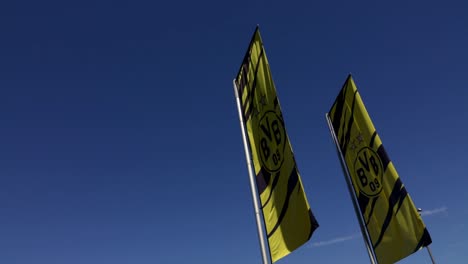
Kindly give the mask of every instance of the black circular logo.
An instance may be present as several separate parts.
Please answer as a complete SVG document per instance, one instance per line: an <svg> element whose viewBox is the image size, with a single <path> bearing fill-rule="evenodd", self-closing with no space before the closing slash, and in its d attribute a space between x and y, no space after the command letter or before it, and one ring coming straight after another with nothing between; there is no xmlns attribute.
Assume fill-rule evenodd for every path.
<svg viewBox="0 0 468 264"><path fill-rule="evenodd" d="M363 147L358 153L354 163L354 172L357 179L358 187L361 192L365 195L369 197L373 197L378 195L382 191L383 170L383 166L381 161L378 155L372 149L368 147Z"/></svg>
<svg viewBox="0 0 468 264"><path fill-rule="evenodd" d="M277 114L273 111L267 111L262 117L259 122L260 146L260 159L263 166L265 168L269 171L272 172L278 171L281 167L284 161L284 153L286 138L285 131L283 123Z"/></svg>

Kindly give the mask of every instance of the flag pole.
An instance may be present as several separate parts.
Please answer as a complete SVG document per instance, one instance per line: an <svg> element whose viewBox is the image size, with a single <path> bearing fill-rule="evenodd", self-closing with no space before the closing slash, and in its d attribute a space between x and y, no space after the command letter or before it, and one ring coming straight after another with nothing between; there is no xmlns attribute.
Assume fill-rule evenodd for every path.
<svg viewBox="0 0 468 264"><path fill-rule="evenodd" d="M257 193L256 181L254 171L253 172L252 160L249 146L246 133L246 129L244 124L242 112L241 107L241 103L236 83L234 78L233 84L236 100L239 117L242 135L245 153L249 175L251 191L252 195L255 213L258 234L261 250L262 259L264 264L269 264L269 261L267 251L267 244L265 241L265 237L261 215L259 203L259 199Z"/></svg>
<svg viewBox="0 0 468 264"><path fill-rule="evenodd" d="M378 264L376 257L369 234L366 227L357 199L353 186L351 179L351 177L339 145L338 141L329 117L328 113L326 113L326 117L328 126L336 147L337 151L342 167L347 185L351 198L355 212L357 216L360 227L367 251L370 259L370 263L374 264Z"/></svg>
<svg viewBox="0 0 468 264"><path fill-rule="evenodd" d="M430 248L429 246L430 245L426 246L426 248L428 252L432 262L432 264L436 264L436 263L433 256Z"/></svg>
<svg viewBox="0 0 468 264"><path fill-rule="evenodd" d="M432 254L432 252L428 244L426 247L426 248L431 259L432 264L436 264L435 260ZM422 211L422 209L421 208L417 208L417 210L420 216L422 217L421 213Z"/></svg>

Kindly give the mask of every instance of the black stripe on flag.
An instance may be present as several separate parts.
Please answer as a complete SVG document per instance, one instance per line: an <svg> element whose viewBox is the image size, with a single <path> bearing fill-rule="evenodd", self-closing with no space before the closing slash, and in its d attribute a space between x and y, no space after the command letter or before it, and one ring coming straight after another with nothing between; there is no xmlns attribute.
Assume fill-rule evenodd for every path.
<svg viewBox="0 0 468 264"><path fill-rule="evenodd" d="M403 186L401 189L401 197L399 201L397 209L395 213L396 214L400 210L402 203L403 205L404 200L408 194L406 188Z"/></svg>
<svg viewBox="0 0 468 264"><path fill-rule="evenodd" d="M251 89L246 91L248 92L247 96L243 105L243 108L245 112L245 120L247 121L252 113L253 109L255 95L255 91L257 86L257 81L259 66L260 63L263 58L264 53L264 49L262 48L258 58L257 64L256 64L254 72L254 77Z"/></svg>
<svg viewBox="0 0 468 264"><path fill-rule="evenodd" d="M370 211L368 215L368 218L366 222L366 226L368 225L371 219L376 203L379 197L378 196L374 198L373 198Z"/></svg>
<svg viewBox="0 0 468 264"><path fill-rule="evenodd" d="M258 25L254 32L249 43L249 45L242 61L242 63L239 70L238 76L243 74L243 68L244 68L246 64L248 67L246 72L244 73L248 73L249 67L250 69L252 47L256 41L255 40L255 39L258 33L259 34L258 29L259 31ZM248 78L242 78L242 83L239 83L239 81L237 78L236 82L238 85L238 91L240 96L242 96L244 88L245 88L246 80ZM259 42L261 43L261 39ZM245 77L247 76L242 76ZM243 83L244 85L241 84Z"/></svg>
<svg viewBox="0 0 468 264"><path fill-rule="evenodd" d="M373 148L374 143L377 133L375 130L373 134L372 133L371 139L369 145L370 148Z"/></svg>
<svg viewBox="0 0 468 264"><path fill-rule="evenodd" d="M393 189L389 198L389 202L387 214L383 224L381 230L380 234L375 244L374 245L374 249L376 249L381 242L384 234L390 223L394 214L393 212L395 206L398 202L406 197L406 190L402 191L403 184L402 183L400 179L401 178L398 178L394 185Z"/></svg>
<svg viewBox="0 0 468 264"><path fill-rule="evenodd" d="M261 208L263 209L269 202L276 187L280 177L280 172L277 172L274 176L274 178L270 188L270 192L268 197L266 201L262 204Z"/></svg>
<svg viewBox="0 0 468 264"><path fill-rule="evenodd" d="M383 148L383 144L381 144L377 150L377 154L378 154L383 164L383 168L384 172L385 172L388 165L390 161L390 160L386 152L384 146Z"/></svg>
<svg viewBox="0 0 468 264"><path fill-rule="evenodd" d="M241 97L243 94L244 90L248 83L248 74L251 60L250 59L250 53L249 56L246 56L241 67L240 76L241 76L240 81L240 83L238 79L237 82L238 93Z"/></svg>
<svg viewBox="0 0 468 264"><path fill-rule="evenodd" d="M258 192L260 196L267 187L270 181L271 175L271 173L269 172L262 166L259 173L256 175L256 179L258 191Z"/></svg>
<svg viewBox="0 0 468 264"><path fill-rule="evenodd" d="M360 209L362 213L363 215L364 213L366 208L370 200L369 197L368 197L361 192L359 191L358 197L358 201Z"/></svg>
<svg viewBox="0 0 468 264"><path fill-rule="evenodd" d="M414 250L414 252L418 251L421 247L426 247L432 243L432 240L430 235L426 228L425 227L423 234L416 247Z"/></svg>
<svg viewBox="0 0 468 264"><path fill-rule="evenodd" d="M286 197L277 222L270 232L267 235L267 237L270 237L277 229L280 225L284 218L288 210L289 202L290 199L297 184L298 184L298 180L299 176L298 177L297 169L294 167L289 177L288 181Z"/></svg>
<svg viewBox="0 0 468 264"><path fill-rule="evenodd" d="M355 102L357 91L358 90L356 90L353 95L353 100L352 105L351 114L349 118L348 124L346 130L345 128L346 133L344 136L344 141L342 138L342 150L343 158L345 158L346 157L347 147L351 137L351 130L354 120L354 114Z"/></svg>
<svg viewBox="0 0 468 264"><path fill-rule="evenodd" d="M332 122L333 127L336 135L338 137L340 131L340 127L341 119L343 114L343 110L346 96L347 88L347 84L350 77L350 74L347 79L343 85L341 90L336 99L334 107L335 107L335 111L333 115Z"/></svg>
<svg viewBox="0 0 468 264"><path fill-rule="evenodd" d="M309 216L311 224L311 227L310 232L307 239L308 241L311 238L313 231L319 227L319 225L310 208L309 211Z"/></svg>

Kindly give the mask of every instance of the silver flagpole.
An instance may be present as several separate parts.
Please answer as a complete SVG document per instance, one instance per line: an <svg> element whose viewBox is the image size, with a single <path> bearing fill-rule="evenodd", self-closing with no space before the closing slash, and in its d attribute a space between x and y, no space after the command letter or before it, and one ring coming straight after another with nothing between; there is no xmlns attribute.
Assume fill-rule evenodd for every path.
<svg viewBox="0 0 468 264"><path fill-rule="evenodd" d="M253 201L255 212L257 227L258 235L260 243L262 258L264 264L269 264L269 261L267 251L267 245L265 241L265 237L261 215L258 196L257 191L255 175L253 170L250 150L247 139L246 131L244 123L243 118L240 99L237 87L234 78L233 83L236 99L240 123L243 140L249 175L250 180L250 184Z"/></svg>
<svg viewBox="0 0 468 264"><path fill-rule="evenodd" d="M436 263L434 258L432 254L432 252L429 246L430 245L426 246L426 248L431 259L432 263L433 264L435 264ZM417 210L421 217L423 216L421 214L422 210L421 208L417 208Z"/></svg>
<svg viewBox="0 0 468 264"><path fill-rule="evenodd" d="M434 264L436 263L431 251L429 245L427 246L426 247L432 262Z"/></svg>
<svg viewBox="0 0 468 264"><path fill-rule="evenodd" d="M338 155L339 156L343 171L344 171L344 175L351 198L355 212L357 216L358 220L369 257L372 264L378 264L375 254L370 237L367 230L361 211L359 207L357 199L352 182L351 181L351 177L345 161L343 156L335 133L328 114L327 112L326 117L328 126L336 147Z"/></svg>

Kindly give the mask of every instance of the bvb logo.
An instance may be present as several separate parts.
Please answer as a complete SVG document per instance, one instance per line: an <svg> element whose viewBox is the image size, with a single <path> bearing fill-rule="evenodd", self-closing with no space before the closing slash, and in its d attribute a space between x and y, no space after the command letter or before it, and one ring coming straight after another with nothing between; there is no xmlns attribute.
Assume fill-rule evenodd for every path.
<svg viewBox="0 0 468 264"><path fill-rule="evenodd" d="M358 186L361 192L367 196L372 197L376 196L380 193L382 189L383 171L383 166L381 161L378 155L371 149L367 147L364 147L358 152L357 157L354 163L354 172L358 179Z"/></svg>
<svg viewBox="0 0 468 264"><path fill-rule="evenodd" d="M278 171L281 167L284 161L284 157L283 153L284 151L286 138L285 134L285 130L281 121L277 114L273 111L269 111L264 114L259 123L260 137L260 155L262 164L268 171L273 172Z"/></svg>

